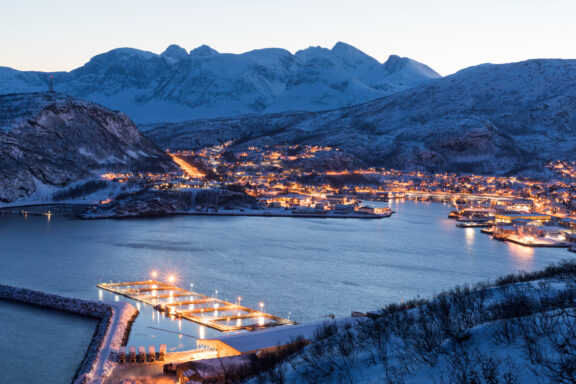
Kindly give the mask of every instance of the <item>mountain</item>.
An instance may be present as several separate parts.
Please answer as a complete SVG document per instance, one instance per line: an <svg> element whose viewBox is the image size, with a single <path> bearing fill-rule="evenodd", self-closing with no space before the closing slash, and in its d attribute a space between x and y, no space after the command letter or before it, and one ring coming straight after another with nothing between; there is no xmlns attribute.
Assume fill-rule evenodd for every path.
<svg viewBox="0 0 576 384"><path fill-rule="evenodd" d="M161 55L129 48L120 48L96 56L83 66L69 72L53 73L55 90L96 102L113 109L125 112L134 120L141 123L150 122L173 121L287 111L313 111L343 107L360 103L404 90L440 76L427 66L407 58L392 56L383 64L348 44L338 43L331 49L312 47L292 54L284 49L261 49L239 54L220 53L205 45L188 52L177 45L170 45ZM23 72L0 66L0 93L47 91L50 74L39 72Z"/></svg>
<svg viewBox="0 0 576 384"><path fill-rule="evenodd" d="M396 94L356 106L313 113L283 113L225 119L200 120L182 123L143 126L146 135L163 148L194 148L235 139L237 147L282 143L305 143L335 146L370 165L401 169L423 169L431 171L453 171L489 174L534 174L542 171L544 162L555 159L576 160L576 60L542 59L501 65L486 64L465 69L453 75L417 86Z"/></svg>
<svg viewBox="0 0 576 384"><path fill-rule="evenodd" d="M107 171L160 171L174 169L175 166L167 155L142 135L132 121L124 114L111 111L94 103L59 94L42 93L0 95L0 202L5 203L28 197L41 190L67 186L78 181L97 177Z"/></svg>

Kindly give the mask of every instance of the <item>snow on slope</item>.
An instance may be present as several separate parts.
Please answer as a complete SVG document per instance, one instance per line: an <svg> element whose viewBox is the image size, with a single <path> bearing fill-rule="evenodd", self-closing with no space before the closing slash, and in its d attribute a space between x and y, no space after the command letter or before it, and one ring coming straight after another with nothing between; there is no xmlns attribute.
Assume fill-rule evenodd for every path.
<svg viewBox="0 0 576 384"><path fill-rule="evenodd" d="M474 287L457 287L427 300L418 298L405 304L391 305L377 313L378 317L337 325L327 323L323 330L317 333L315 342L273 369L268 370L248 383L270 382L331 384L344 383L426 384L431 383L484 384L502 383L517 384L575 383L576 379L576 308L576 264L572 261L532 274L504 278L493 284L479 284Z"/></svg>
<svg viewBox="0 0 576 384"><path fill-rule="evenodd" d="M0 95L0 203L13 202L22 198L37 197L51 188L64 188L78 181L96 178L107 171L161 171L174 169L175 165L167 155L143 136L134 124L126 115L113 112L94 103L59 94L37 93Z"/></svg>
<svg viewBox="0 0 576 384"><path fill-rule="evenodd" d="M338 147L368 164L399 169L424 169L432 171L451 171L493 174L541 172L544 162L557 159L576 160L576 60L550 60L528 61L502 65L482 65L466 69L453 75L414 87L396 94L355 106L314 113L282 113L226 119L200 120L174 124L159 124L141 127L151 139L163 148L195 148L235 139L240 146L282 143L303 143Z"/></svg>
<svg viewBox="0 0 576 384"><path fill-rule="evenodd" d="M282 49L261 49L239 54L222 54L207 46L198 47L189 53L177 45L170 45L161 55L129 48L120 48L95 56L85 65L70 72L54 73L54 83L57 91L96 102L113 109L125 112L134 120L140 122L180 121L194 119L291 110L313 111L349 106L394 93L438 77L437 73L424 65L409 59L392 56L383 64L346 43L338 43L331 49L312 47L294 54ZM48 74L37 72L21 72L8 68L0 68L0 93L46 91L48 84Z"/></svg>

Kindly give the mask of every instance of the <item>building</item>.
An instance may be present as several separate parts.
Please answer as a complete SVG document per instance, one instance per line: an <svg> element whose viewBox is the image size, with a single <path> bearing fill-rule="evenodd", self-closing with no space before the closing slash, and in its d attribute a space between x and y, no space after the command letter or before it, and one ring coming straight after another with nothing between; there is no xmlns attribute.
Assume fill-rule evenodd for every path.
<svg viewBox="0 0 576 384"><path fill-rule="evenodd" d="M323 321L318 321L310 323L272 328L258 331L259 332L248 332L224 336L216 339L202 339L197 341L198 348L201 349L215 351L218 357L222 357L244 355L265 351L274 351L279 347L293 344L298 337L309 342L313 340L315 333L327 322ZM329 321L332 322L346 321L345 319L333 320Z"/></svg>
<svg viewBox="0 0 576 384"><path fill-rule="evenodd" d="M511 224L514 220L521 219L531 221L537 221L542 223L549 222L553 218L549 215L533 212L535 213L497 213L495 216L495 222L500 223Z"/></svg>

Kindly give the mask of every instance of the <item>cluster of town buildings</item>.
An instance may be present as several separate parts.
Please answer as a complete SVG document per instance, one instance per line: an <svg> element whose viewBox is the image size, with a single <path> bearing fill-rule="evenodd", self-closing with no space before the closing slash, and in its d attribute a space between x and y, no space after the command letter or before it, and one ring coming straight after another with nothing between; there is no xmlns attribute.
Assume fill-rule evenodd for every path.
<svg viewBox="0 0 576 384"><path fill-rule="evenodd" d="M343 169L342 153L336 148L308 145L279 145L264 147L252 147L239 151L231 151L230 142L196 151L182 151L169 153L183 172L165 174L107 174L102 177L112 181L160 190L199 188L205 189L234 187L257 199L261 208L293 210L295 214L351 213L362 214L388 214L389 210L360 204L361 202L408 198L423 200L435 199L459 203L461 209L466 201L505 201L527 201L530 205L506 204L506 210L511 214L517 211L537 212L540 216L515 218L521 220L557 223L565 228L576 227L576 171L576 163L556 162L547 165L555 177L551 180L540 181L514 177L477 175L449 173L434 174L420 171L403 171L375 168ZM491 222L514 221L495 217L496 208L492 207Z"/></svg>

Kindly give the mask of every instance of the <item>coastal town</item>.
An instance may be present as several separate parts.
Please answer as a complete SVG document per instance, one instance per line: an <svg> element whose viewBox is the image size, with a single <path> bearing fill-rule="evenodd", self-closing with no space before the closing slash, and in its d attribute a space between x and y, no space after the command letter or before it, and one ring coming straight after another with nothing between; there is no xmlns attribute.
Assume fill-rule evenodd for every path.
<svg viewBox="0 0 576 384"><path fill-rule="evenodd" d="M26 383L63 384L576 384L576 49L574 45L576 2L525 2L520 6L503 2L332 2L97 1L89 2L0 1L2 43L0 99L0 384Z"/></svg>
<svg viewBox="0 0 576 384"><path fill-rule="evenodd" d="M243 194L250 198L248 205L220 204L201 204L190 209L189 214L282 216L301 217L376 218L388 217L394 212L388 207L378 203L396 199L443 202L455 206L450 216L457 220L457 225L463 228L482 227L482 231L499 240L505 240L528 246L571 247L576 238L574 232L576 228L576 163L557 161L546 166L552 176L545 181L516 177L447 173L437 174L421 171L401 171L389 169L357 168L336 148L305 145L290 145L263 147L250 147L246 150L231 151L229 142L218 146L205 148L199 151L180 151L169 154L181 168L181 173L163 174L106 174L102 177L109 181L158 191L225 190ZM101 205L111 204L112 200L107 198Z"/></svg>

